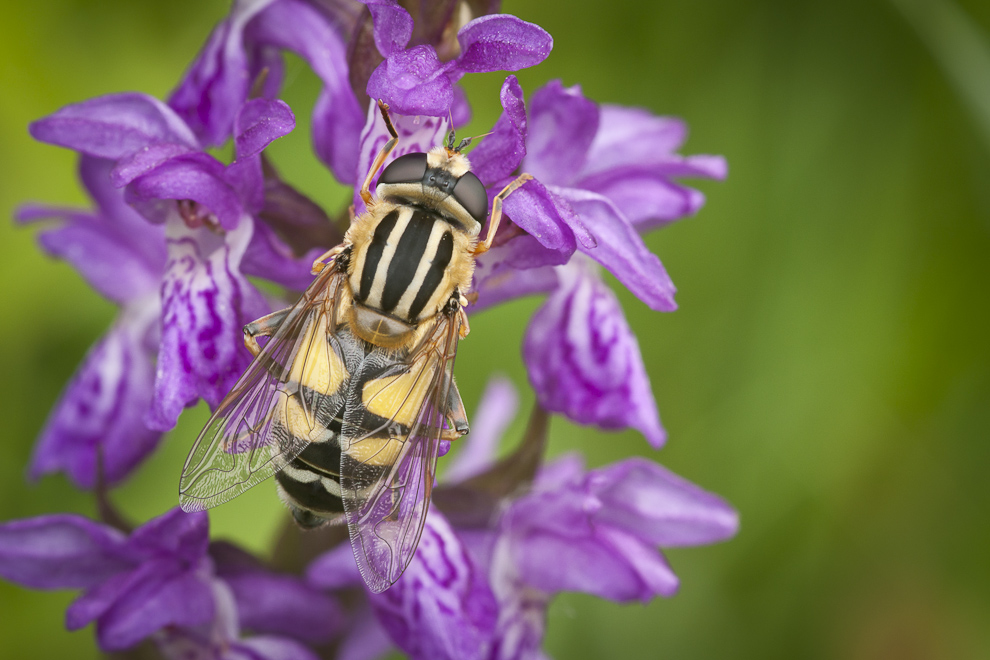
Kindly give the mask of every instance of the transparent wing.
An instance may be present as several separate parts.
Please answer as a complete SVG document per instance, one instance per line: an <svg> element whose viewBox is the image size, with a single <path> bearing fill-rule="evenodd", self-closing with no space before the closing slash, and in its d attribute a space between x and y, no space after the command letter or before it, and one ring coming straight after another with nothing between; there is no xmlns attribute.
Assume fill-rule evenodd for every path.
<svg viewBox="0 0 990 660"><path fill-rule="evenodd" d="M327 440L327 427L340 413L346 399L346 349L335 335L338 293L347 275L331 264L310 286L279 326L259 354L218 407L192 447L181 474L179 496L181 508L186 511L198 511L213 507L229 500L274 474L292 460L311 442Z"/></svg>
<svg viewBox="0 0 990 660"><path fill-rule="evenodd" d="M439 443L442 437L455 437L464 431L457 431L450 420L450 396L454 358L459 337L460 317L441 317L423 343L406 358L398 361L384 349L372 350L364 361L360 375L351 379L341 435L341 493L355 559L366 583L373 592L382 592L396 581L414 556L428 511L433 484Z"/></svg>

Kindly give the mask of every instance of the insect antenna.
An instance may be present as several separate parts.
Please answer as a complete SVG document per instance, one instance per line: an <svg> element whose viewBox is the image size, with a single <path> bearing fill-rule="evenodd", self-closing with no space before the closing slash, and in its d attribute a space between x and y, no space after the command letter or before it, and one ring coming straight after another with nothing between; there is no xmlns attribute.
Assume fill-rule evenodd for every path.
<svg viewBox="0 0 990 660"><path fill-rule="evenodd" d="M480 139L487 136L492 134L492 131L484 134L475 136L469 137L462 139L457 148L452 151L458 153L460 152L472 143L473 140Z"/></svg>

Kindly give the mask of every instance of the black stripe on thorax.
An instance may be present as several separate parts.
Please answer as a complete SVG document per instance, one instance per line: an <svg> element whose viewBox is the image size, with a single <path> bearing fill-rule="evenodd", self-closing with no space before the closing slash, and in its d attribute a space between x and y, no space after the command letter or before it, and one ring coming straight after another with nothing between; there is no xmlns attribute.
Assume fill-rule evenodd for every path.
<svg viewBox="0 0 990 660"><path fill-rule="evenodd" d="M381 299L381 310L389 313L394 309L414 278L417 268L424 257L433 227L438 218L436 214L423 211L419 209L413 209L410 219L398 242L395 252L388 266Z"/></svg>
<svg viewBox="0 0 990 660"><path fill-rule="evenodd" d="M451 261L453 252L453 237L451 231L446 231L441 238L429 268L410 308L409 315L410 319L418 318L424 307L440 284L444 274Z"/></svg>
<svg viewBox="0 0 990 660"><path fill-rule="evenodd" d="M379 223L375 229L371 243L366 252L360 284L360 289L356 298L360 302L366 300L374 283L375 275L385 247L399 217L399 210L397 209L387 214Z"/></svg>

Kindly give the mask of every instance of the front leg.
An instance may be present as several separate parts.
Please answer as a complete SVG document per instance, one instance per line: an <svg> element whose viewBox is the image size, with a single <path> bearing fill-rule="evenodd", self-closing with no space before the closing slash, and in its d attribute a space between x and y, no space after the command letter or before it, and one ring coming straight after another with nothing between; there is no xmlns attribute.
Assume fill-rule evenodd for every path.
<svg viewBox="0 0 990 660"><path fill-rule="evenodd" d="M380 99L377 104L391 138L384 146L377 155L372 165L360 190L360 195L366 207L370 207L372 203L372 195L370 189L371 183L378 170L383 166L385 161L396 146L398 142L398 134L392 123L388 113L389 106Z"/></svg>
<svg viewBox="0 0 990 660"><path fill-rule="evenodd" d="M350 247L350 242L345 237L345 241L339 245L329 250L314 261L311 268L311 272L314 276L320 273L327 267L327 260L331 259L335 260L339 255Z"/></svg>
<svg viewBox="0 0 990 660"><path fill-rule="evenodd" d="M527 173L523 173L510 183L500 192L496 196L493 200L492 209L488 230L484 241L478 243L473 251L473 256L477 257L489 250L496 235L501 219L503 202L506 197L519 188L534 177Z"/></svg>
<svg viewBox="0 0 990 660"><path fill-rule="evenodd" d="M257 340L258 337L269 337L276 331L292 308L286 308L260 318L248 324L243 327L244 339L245 346L255 358L260 354L261 348Z"/></svg>

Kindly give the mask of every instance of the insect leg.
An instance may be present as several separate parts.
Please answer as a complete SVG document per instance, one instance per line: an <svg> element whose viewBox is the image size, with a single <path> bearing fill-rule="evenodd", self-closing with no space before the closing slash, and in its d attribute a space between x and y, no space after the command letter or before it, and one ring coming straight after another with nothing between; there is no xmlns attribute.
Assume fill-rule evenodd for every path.
<svg viewBox="0 0 990 660"><path fill-rule="evenodd" d="M486 252L489 250L496 234L502 215L502 208L503 200L510 194L519 188L528 181L534 178L530 175L525 173L520 175L505 187L501 192L497 194L493 201L492 210L489 227L485 240L477 245L473 251L473 255L477 256Z"/></svg>
<svg viewBox="0 0 990 660"><path fill-rule="evenodd" d="M323 271L328 265L326 261L331 258L335 258L343 251L351 245L345 238L345 242L330 249L314 261L311 268L311 274L316 275Z"/></svg>
<svg viewBox="0 0 990 660"><path fill-rule="evenodd" d="M244 326L243 330L245 347L251 352L253 356L257 357L262 350L257 341L257 337L268 336L274 333L285 318L291 309L290 307L282 310L274 312L258 319Z"/></svg>
<svg viewBox="0 0 990 660"><path fill-rule="evenodd" d="M389 106L379 99L378 106L389 132L392 137L384 146L376 157L367 175L360 192L361 197L366 206L370 206L372 201L372 196L370 190L372 180L382 166L389 155L398 143L398 135L390 119L388 112Z"/></svg>

